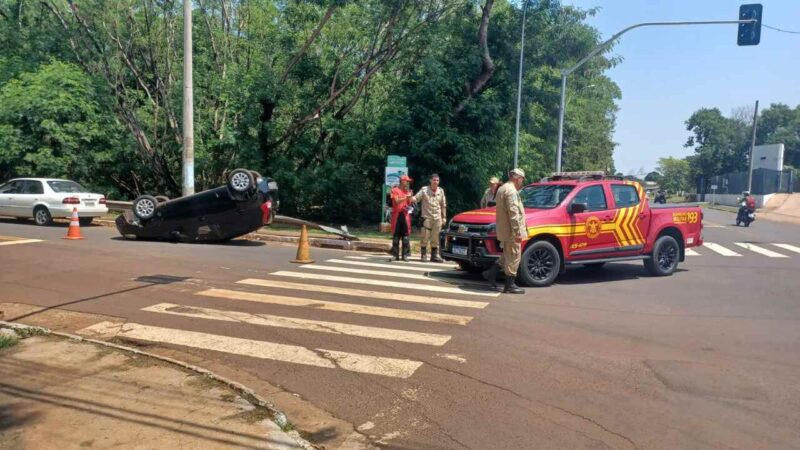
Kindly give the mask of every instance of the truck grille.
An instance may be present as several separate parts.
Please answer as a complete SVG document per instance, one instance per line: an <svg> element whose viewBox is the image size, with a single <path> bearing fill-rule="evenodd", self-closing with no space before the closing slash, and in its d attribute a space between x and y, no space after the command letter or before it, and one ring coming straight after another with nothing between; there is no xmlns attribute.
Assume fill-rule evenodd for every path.
<svg viewBox="0 0 800 450"><path fill-rule="evenodd" d="M462 234L486 234L494 228L491 224L473 224L453 222L450 224L449 231L452 232Z"/></svg>

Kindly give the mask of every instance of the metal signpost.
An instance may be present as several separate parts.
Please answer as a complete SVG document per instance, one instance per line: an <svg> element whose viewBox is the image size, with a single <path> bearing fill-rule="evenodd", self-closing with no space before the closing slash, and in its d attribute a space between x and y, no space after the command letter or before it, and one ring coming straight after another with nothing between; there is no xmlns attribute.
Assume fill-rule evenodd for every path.
<svg viewBox="0 0 800 450"><path fill-rule="evenodd" d="M615 34L609 39L597 46L586 56L580 60L573 66L562 71L558 134L556 161L556 172L561 172L561 167L566 91L567 76L575 71L589 60L607 47L625 33L636 28L654 26L712 25L717 24L739 24L738 36L738 45L757 45L760 40L760 31L762 8L760 4L752 4L740 6L740 17L744 20L711 21L651 22L639 23L628 27Z"/></svg>

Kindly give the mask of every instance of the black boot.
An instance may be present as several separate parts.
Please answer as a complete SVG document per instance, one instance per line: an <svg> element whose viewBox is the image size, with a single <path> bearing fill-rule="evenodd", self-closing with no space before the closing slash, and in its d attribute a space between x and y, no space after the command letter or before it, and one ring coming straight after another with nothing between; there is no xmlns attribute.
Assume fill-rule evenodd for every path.
<svg viewBox="0 0 800 450"><path fill-rule="evenodd" d="M497 289L496 279L500 268L498 264L492 264L491 267L484 271L482 273L483 278L488 281L493 289Z"/></svg>
<svg viewBox="0 0 800 450"><path fill-rule="evenodd" d="M431 250L431 257L430 261L436 263L442 263L443 261L439 255L437 247L432 247Z"/></svg>
<svg viewBox="0 0 800 450"><path fill-rule="evenodd" d="M503 293L516 294L524 294L525 290L515 285L514 281L514 277L510 276L507 276L505 282Z"/></svg>
<svg viewBox="0 0 800 450"><path fill-rule="evenodd" d="M400 239L399 236L394 236L392 240L392 246L391 250L392 254L392 260L394 261L398 261L399 259L399 253L400 249L399 247L400 243Z"/></svg>
<svg viewBox="0 0 800 450"><path fill-rule="evenodd" d="M427 262L427 249L423 247L422 246L421 251L420 261L425 262Z"/></svg>
<svg viewBox="0 0 800 450"><path fill-rule="evenodd" d="M411 251L410 245L410 241L408 236L404 236L402 239L403 248L402 253L402 258L400 258L404 261L408 263L410 255Z"/></svg>

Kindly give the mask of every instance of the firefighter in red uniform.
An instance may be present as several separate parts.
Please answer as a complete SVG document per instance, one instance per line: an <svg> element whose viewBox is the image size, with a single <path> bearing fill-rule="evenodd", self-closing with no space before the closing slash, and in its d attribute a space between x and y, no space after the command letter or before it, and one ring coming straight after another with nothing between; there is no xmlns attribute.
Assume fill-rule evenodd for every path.
<svg viewBox="0 0 800 450"><path fill-rule="evenodd" d="M400 184L391 190L392 211L391 224L393 236L392 243L392 252L393 260L396 261L400 259L402 254L402 260L407 262L410 255L410 243L409 236L411 229L411 217L413 197L413 193L410 189L409 184L414 181L407 174L400 177ZM400 242L404 245L401 253L400 249Z"/></svg>

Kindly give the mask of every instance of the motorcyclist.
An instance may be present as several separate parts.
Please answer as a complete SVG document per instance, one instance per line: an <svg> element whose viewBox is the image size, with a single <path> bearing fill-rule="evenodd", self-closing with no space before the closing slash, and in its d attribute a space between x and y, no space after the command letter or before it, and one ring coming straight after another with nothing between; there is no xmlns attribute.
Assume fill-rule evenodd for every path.
<svg viewBox="0 0 800 450"><path fill-rule="evenodd" d="M737 216L737 224L740 222L745 222L746 224L749 222L748 218L749 214L754 213L756 208L755 205L755 200L749 191L743 191L741 197L737 201L740 205Z"/></svg>

